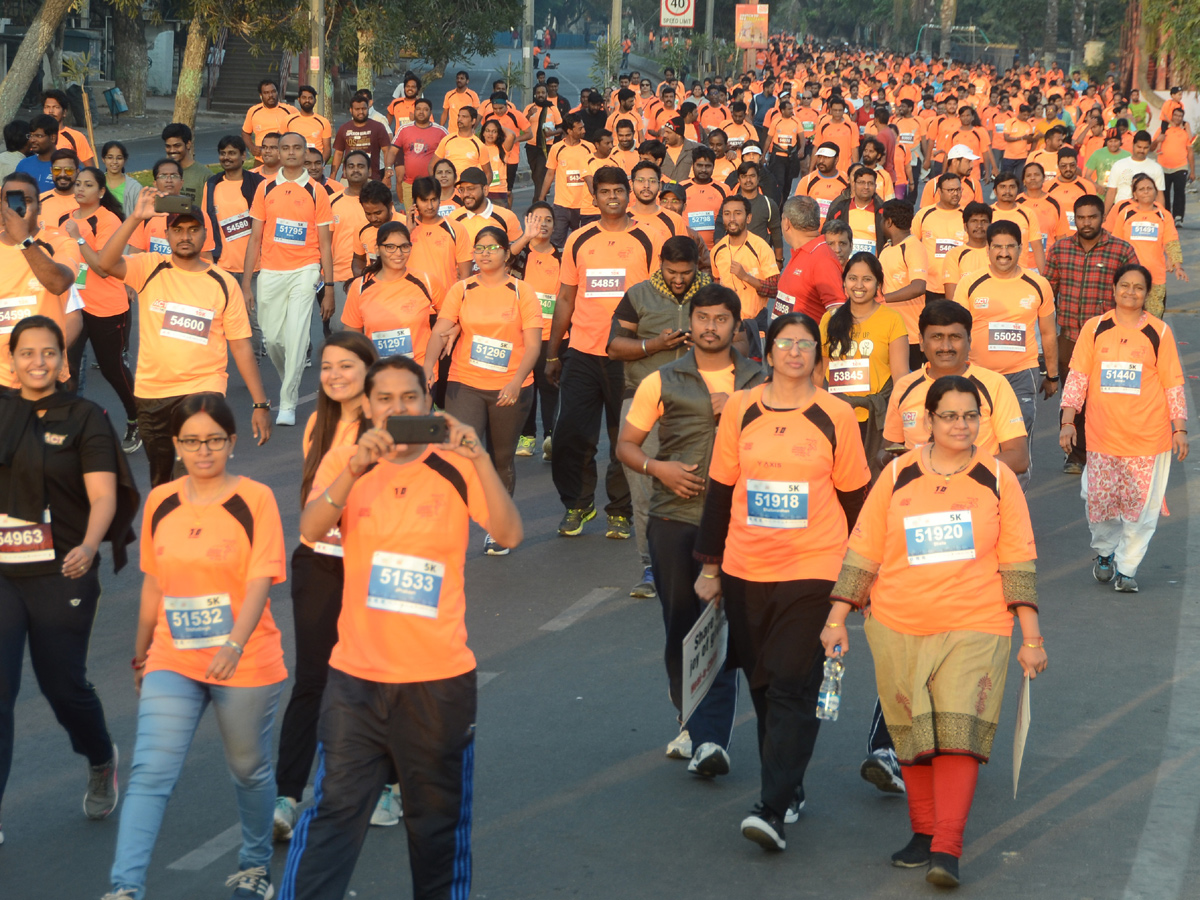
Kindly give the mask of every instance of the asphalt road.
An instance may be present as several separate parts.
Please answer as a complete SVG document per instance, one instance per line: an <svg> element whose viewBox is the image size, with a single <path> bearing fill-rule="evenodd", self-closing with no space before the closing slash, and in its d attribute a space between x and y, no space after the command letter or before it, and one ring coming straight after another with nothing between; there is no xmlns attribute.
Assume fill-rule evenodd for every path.
<svg viewBox="0 0 1200 900"><path fill-rule="evenodd" d="M871 660L862 640L849 658L841 717L822 731L806 784L808 805L783 854L768 855L738 835L739 820L756 800L758 780L753 712L743 691L728 777L708 783L662 755L676 728L662 669L662 626L658 603L625 596L639 574L634 544L605 540L597 522L576 540L554 535L561 512L546 462L518 459L517 501L526 523L526 542L508 558L485 558L477 528L467 566L468 626L481 673L474 826L474 897L492 900L792 897L895 898L935 896L920 872L892 869L887 858L909 838L905 803L877 792L858 777L875 690ZM1028 496L1038 541L1041 602L1051 668L1033 684L1032 723L1018 795L1013 799L1011 751L1019 670L1013 662L992 763L984 769L966 837L961 897L1162 900L1195 897L1200 865L1195 839L1200 793L1200 529L1189 528L1189 513L1200 510L1200 455L1173 467L1164 518L1138 577L1143 592L1124 596L1094 583L1078 479L1061 474L1056 439L1056 402L1042 402L1035 434L1034 471ZM3 813L5 844L0 849L0 897L94 899L106 892L118 822L89 822L80 811L86 773L38 691L27 663L24 691L17 705L15 758ZM222 895L224 877L236 870L237 808L213 719L202 721L156 847L148 881L151 900L202 900ZM129 672L140 581L134 565L115 576L105 563L103 599L92 642L90 670L122 752L121 779L127 778L136 724L136 701ZM301 428L279 429L263 449L249 442L249 396L235 373L229 390L245 434L231 467L275 489L290 545L296 542ZM403 829L371 829L349 895L368 900L411 897ZM1171 283L1169 304L1186 371L1200 373L1200 290ZM270 592L289 660L293 657L289 584ZM94 369L85 393L113 410L120 408ZM1185 260L1200 259L1200 230L1184 229ZM278 379L268 363L263 371L269 392L277 397ZM316 391L316 369L306 371L301 396ZM144 455L132 459L140 484L148 484ZM278 878L287 849L280 847L273 865Z"/></svg>

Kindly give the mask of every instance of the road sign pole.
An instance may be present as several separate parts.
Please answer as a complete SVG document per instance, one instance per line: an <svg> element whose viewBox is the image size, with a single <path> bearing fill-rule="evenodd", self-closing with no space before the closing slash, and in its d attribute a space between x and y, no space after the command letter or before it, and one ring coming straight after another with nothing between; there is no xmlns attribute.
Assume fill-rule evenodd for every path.
<svg viewBox="0 0 1200 900"><path fill-rule="evenodd" d="M706 52L706 66L707 70L710 75L714 74L714 58L713 37L715 0L706 0L706 19L705 30L707 41L708 50Z"/></svg>
<svg viewBox="0 0 1200 900"><path fill-rule="evenodd" d="M532 51L535 31L535 0L526 0L522 39L523 77L527 93L524 99L527 105L533 98L534 75Z"/></svg>

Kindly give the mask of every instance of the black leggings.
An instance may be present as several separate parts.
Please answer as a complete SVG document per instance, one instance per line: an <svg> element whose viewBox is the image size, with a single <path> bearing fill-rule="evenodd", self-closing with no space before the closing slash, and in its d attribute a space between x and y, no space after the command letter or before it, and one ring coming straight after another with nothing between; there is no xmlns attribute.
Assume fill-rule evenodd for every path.
<svg viewBox="0 0 1200 900"><path fill-rule="evenodd" d="M28 636L31 663L38 685L69 737L73 751L86 757L91 765L100 765L112 760L113 748L101 702L86 675L89 641L101 591L98 558L88 573L79 579L69 579L60 574L16 577L0 575L0 801L10 772L14 745L14 709L20 686L25 643Z"/></svg>
<svg viewBox="0 0 1200 900"><path fill-rule="evenodd" d="M512 495L515 488L515 453L522 426L533 403L533 384L522 388L516 404L511 406L498 406L499 391L478 389L452 380L447 387L446 412L475 429L480 439L485 441L494 466L507 491Z"/></svg>
<svg viewBox="0 0 1200 900"><path fill-rule="evenodd" d="M552 434L557 413L559 391L557 386L550 383L545 374L548 340L543 340L538 360L533 369L535 400L530 406L529 413L521 432L522 436L536 437L536 424L538 409L540 405L544 436L548 436Z"/></svg>
<svg viewBox="0 0 1200 900"><path fill-rule="evenodd" d="M133 390L133 378L123 359L123 354L127 345L131 314L127 309L123 314L103 317L92 315L85 311L81 313L83 326L79 336L69 349L68 358L71 377L67 387L73 392L77 389L83 352L86 344L90 341L102 374L117 394L125 410L126 420L137 421L137 410Z"/></svg>

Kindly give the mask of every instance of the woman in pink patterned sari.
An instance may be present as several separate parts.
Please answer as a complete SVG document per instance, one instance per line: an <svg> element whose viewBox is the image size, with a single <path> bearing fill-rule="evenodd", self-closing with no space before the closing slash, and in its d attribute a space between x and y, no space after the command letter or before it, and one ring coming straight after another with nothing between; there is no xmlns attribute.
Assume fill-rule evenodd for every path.
<svg viewBox="0 0 1200 900"><path fill-rule="evenodd" d="M1092 574L1101 583L1115 582L1117 592L1137 592L1136 572L1155 531L1166 488L1172 452L1181 462L1188 456L1187 413L1183 375L1173 332L1167 324L1143 309L1151 286L1151 273L1141 265L1125 265L1114 274L1115 309L1085 322L1074 350L1063 395L1060 445L1069 454L1077 439L1075 417L1086 401L1087 461L1081 484L1094 548L1098 555Z"/></svg>

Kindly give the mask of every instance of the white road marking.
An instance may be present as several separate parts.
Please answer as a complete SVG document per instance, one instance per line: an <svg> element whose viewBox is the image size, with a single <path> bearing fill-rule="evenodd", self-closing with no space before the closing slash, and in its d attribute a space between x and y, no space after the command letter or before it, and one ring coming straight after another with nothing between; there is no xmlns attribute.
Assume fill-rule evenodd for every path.
<svg viewBox="0 0 1200 900"><path fill-rule="evenodd" d="M499 676L500 673L496 672L477 672L477 689L482 688Z"/></svg>
<svg viewBox="0 0 1200 900"><path fill-rule="evenodd" d="M1189 517L1187 544L1187 565L1177 635L1174 682L1172 687L1166 736L1159 773L1152 795L1150 807L1124 894L1124 900L1173 900L1182 896L1182 884L1193 848L1198 813L1200 809L1200 780L1183 775L1168 763L1185 755L1200 743L1200 675L1193 663L1200 655L1200 606L1193 599L1198 588L1192 570L1195 561L1200 560L1200 527ZM1193 474L1187 480L1188 509L1200 511L1200 478ZM1185 385L1189 404L1195 409L1193 392Z"/></svg>
<svg viewBox="0 0 1200 900"><path fill-rule="evenodd" d="M200 871L241 844L242 840L242 832L240 823L232 826L211 839L204 844L167 866L169 870L184 871Z"/></svg>
<svg viewBox="0 0 1200 900"><path fill-rule="evenodd" d="M595 607L614 596L620 589L615 587L595 588L561 613L541 626L539 630L548 631L561 631L573 624Z"/></svg>

